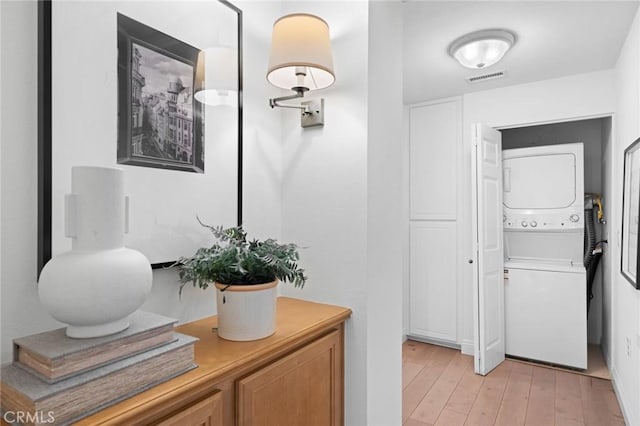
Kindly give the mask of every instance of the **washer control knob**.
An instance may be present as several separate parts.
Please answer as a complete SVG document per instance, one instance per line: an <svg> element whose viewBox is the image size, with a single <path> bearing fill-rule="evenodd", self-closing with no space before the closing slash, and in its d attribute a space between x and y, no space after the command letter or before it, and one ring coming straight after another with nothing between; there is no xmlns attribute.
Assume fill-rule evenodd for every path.
<svg viewBox="0 0 640 426"><path fill-rule="evenodd" d="M523 227L527 227L528 225L528 223L527 222L523 220L521 223L522 228Z"/></svg>
<svg viewBox="0 0 640 426"><path fill-rule="evenodd" d="M579 215L575 214L571 214L569 218L571 222L578 222L580 218Z"/></svg>
<svg viewBox="0 0 640 426"><path fill-rule="evenodd" d="M531 221L530 224L531 227L533 228L537 227L537 222L535 221Z"/></svg>

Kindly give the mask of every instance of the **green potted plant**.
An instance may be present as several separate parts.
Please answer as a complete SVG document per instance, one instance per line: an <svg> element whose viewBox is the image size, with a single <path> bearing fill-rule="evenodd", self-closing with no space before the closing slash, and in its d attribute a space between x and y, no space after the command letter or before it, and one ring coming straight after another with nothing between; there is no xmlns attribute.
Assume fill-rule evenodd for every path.
<svg viewBox="0 0 640 426"><path fill-rule="evenodd" d="M198 219L201 225L209 229L216 240L211 247L198 249L194 256L177 260L181 293L184 285L191 283L196 287L205 289L210 285L215 285L218 317L218 335L224 339L240 341L254 340L266 337L275 332L275 312L278 281L291 282L296 287L303 287L307 278L297 263L299 258L298 246L294 244L280 244L275 239L257 240L248 240L246 232L240 227L223 228L206 225Z"/></svg>

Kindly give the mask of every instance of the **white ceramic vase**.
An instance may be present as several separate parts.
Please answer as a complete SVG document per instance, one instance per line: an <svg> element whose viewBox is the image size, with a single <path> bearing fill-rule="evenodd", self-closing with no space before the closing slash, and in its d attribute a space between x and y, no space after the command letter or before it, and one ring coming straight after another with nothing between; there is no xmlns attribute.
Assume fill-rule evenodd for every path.
<svg viewBox="0 0 640 426"><path fill-rule="evenodd" d="M67 324L66 335L75 338L87 338L111 335L129 327L128 316L143 304L151 289L152 273L148 259L137 251L124 247L124 235L128 227L128 200L124 195L123 171L117 168L95 167L72 167L72 193L65 196L65 236L72 238L72 249L51 259L42 270L39 282L39 296L43 305L54 318Z"/></svg>
<svg viewBox="0 0 640 426"><path fill-rule="evenodd" d="M276 308L278 279L270 283L253 285L228 285L215 283L217 297L218 335L224 339L236 341L248 341L261 339L274 334L276 327Z"/></svg>

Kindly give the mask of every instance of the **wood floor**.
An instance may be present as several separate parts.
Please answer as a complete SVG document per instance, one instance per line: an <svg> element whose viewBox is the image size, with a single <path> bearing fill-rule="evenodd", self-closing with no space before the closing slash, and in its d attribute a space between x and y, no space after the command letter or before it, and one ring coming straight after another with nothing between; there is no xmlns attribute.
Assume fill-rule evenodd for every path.
<svg viewBox="0 0 640 426"><path fill-rule="evenodd" d="M405 426L436 426L481 425L576 426L580 425L597 426L623 426L624 421L610 381L508 360L504 362L488 375L483 377L473 373L473 357L463 355L457 350L411 341L406 341L403 346L403 422Z"/></svg>

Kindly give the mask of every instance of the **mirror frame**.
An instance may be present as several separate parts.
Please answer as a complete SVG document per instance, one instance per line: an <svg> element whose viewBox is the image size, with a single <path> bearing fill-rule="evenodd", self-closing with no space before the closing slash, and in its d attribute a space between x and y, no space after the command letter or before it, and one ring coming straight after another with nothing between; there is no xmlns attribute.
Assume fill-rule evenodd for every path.
<svg viewBox="0 0 640 426"><path fill-rule="evenodd" d="M625 224L635 216L636 220L640 215L640 208L636 211L630 211L627 218L626 209L627 206L631 207L633 204L630 198L632 193L631 188L634 183L630 181L633 177L630 167L630 160L634 153L640 150L640 138L638 138L624 150L624 156L623 189L622 212L621 233L620 268L622 274L633 287L640 290L640 238L637 238L636 245L636 266L635 271L629 271L625 266L624 259L628 252L629 229L625 229ZM640 187L640 180L634 184ZM631 277L630 273L635 273L635 277Z"/></svg>

